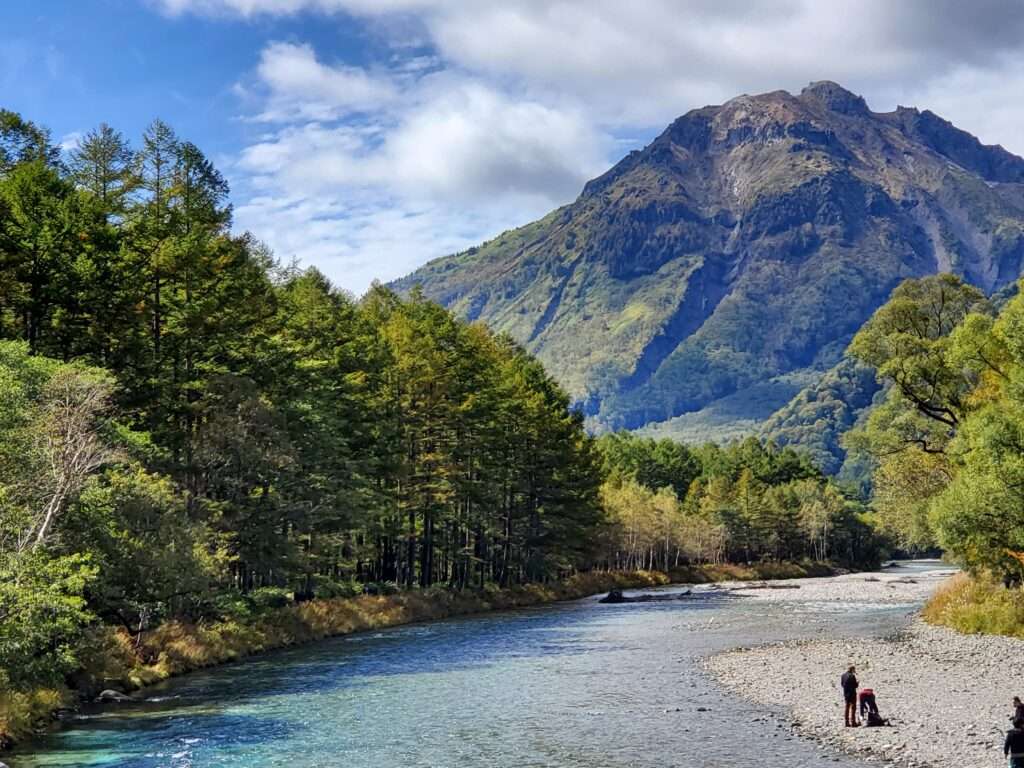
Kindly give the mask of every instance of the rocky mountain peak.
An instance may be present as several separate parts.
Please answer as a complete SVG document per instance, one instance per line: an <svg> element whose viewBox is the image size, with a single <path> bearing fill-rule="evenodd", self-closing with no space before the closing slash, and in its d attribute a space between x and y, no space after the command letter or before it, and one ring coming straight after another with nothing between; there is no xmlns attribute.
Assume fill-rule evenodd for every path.
<svg viewBox="0 0 1024 768"><path fill-rule="evenodd" d="M547 216L464 253L435 261L397 284L399 290L416 286L469 319L481 320L521 341L580 401L595 428L636 428L722 407L757 404L759 420L787 400L803 371L822 371L837 360L850 337L904 278L951 271L991 292L1013 282L1024 272L1024 160L999 147L990 147L927 110L903 108L890 113L871 112L863 98L831 81L818 81L794 95L785 91L739 96L723 104L687 111L645 148L633 152L587 186L579 199Z"/></svg>
<svg viewBox="0 0 1024 768"><path fill-rule="evenodd" d="M806 102L817 103L834 112L850 115L868 115L870 111L863 97L855 94L832 81L822 80L811 83L801 91L799 98Z"/></svg>

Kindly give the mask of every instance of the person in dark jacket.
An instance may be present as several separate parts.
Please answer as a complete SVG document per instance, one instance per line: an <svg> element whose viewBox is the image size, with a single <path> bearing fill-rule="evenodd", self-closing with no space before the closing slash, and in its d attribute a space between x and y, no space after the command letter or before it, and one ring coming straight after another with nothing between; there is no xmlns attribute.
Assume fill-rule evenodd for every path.
<svg viewBox="0 0 1024 768"><path fill-rule="evenodd" d="M846 672L841 677L841 686L843 694L845 708L844 711L845 727L856 727L861 724L857 721L857 693L859 685L856 675L855 667L851 665Z"/></svg>
<svg viewBox="0 0 1024 768"><path fill-rule="evenodd" d="M1024 719L1016 719L1013 724L1013 729L1008 731L1004 742L1004 754L1008 759L1008 764L1009 768L1024 768Z"/></svg>
<svg viewBox="0 0 1024 768"><path fill-rule="evenodd" d="M1012 701L1013 713L1010 718L1011 721L1024 720L1024 704L1018 696L1014 696Z"/></svg>

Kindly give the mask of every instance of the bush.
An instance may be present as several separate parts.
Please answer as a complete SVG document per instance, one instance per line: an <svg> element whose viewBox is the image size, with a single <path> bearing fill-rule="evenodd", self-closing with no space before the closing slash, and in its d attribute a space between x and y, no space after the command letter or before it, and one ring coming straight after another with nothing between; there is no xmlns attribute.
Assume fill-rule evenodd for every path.
<svg viewBox="0 0 1024 768"><path fill-rule="evenodd" d="M9 746L13 741L30 736L37 727L49 721L53 712L68 705L72 699L67 690L56 688L40 688L27 691L8 690L0 686L0 748Z"/></svg>
<svg viewBox="0 0 1024 768"><path fill-rule="evenodd" d="M314 582L314 596L318 599L349 598L363 593L363 585L355 579L340 581L333 580L327 577L317 576Z"/></svg>
<svg viewBox="0 0 1024 768"><path fill-rule="evenodd" d="M363 585L362 590L364 594L371 595L384 596L395 595L400 591L398 585L394 582L388 580L383 582L369 582Z"/></svg>
<svg viewBox="0 0 1024 768"><path fill-rule="evenodd" d="M271 587L263 587L248 593L234 591L217 594L198 613L198 618L210 618L218 620L227 620L248 621L262 614L291 605L294 601L291 592L283 588Z"/></svg>
<svg viewBox="0 0 1024 768"><path fill-rule="evenodd" d="M274 587L264 587L252 591L246 595L246 599L256 614L263 613L271 610L283 608L293 603L292 593L285 589Z"/></svg>
<svg viewBox="0 0 1024 768"><path fill-rule="evenodd" d="M988 575L970 576L966 574L959 574L938 589L923 610L923 617L930 623L948 627L965 634L993 634L1024 638L1024 592L1019 588L1007 588Z"/></svg>
<svg viewBox="0 0 1024 768"><path fill-rule="evenodd" d="M254 612L252 604L246 596L239 592L232 591L215 594L208 604L201 606L197 612L197 618L210 618L218 620L227 619L245 620L251 618Z"/></svg>

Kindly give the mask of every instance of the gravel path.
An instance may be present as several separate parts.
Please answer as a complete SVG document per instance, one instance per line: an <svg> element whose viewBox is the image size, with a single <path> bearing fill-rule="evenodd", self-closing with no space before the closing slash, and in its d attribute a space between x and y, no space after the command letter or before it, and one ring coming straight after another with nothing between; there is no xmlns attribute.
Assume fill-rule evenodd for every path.
<svg viewBox="0 0 1024 768"><path fill-rule="evenodd" d="M1014 695L1024 696L1024 641L1007 638L963 635L914 620L906 630L892 638L816 640L733 651L706 660L707 670L725 686L776 711L783 706L799 734L842 751L866 756L868 760L883 765L969 768L1005 765L1001 749ZM892 574L853 575L802 582L800 590L770 589L741 591L757 599L866 603L921 602L949 573L935 572L902 579ZM875 689L881 714L894 724L888 728L844 728L838 678L850 663L857 665L860 684Z"/></svg>

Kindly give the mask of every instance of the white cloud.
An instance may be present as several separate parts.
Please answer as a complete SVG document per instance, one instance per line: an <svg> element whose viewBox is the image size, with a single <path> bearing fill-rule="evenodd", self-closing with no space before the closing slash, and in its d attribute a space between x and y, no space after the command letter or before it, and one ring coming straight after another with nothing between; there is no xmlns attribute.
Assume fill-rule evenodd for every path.
<svg viewBox="0 0 1024 768"><path fill-rule="evenodd" d="M1024 157L1024 104L1019 96L1024 93L1024 52L1006 58L1005 64L999 68L1000 76L994 77L990 69L966 65L960 66L940 81L928 82L905 97L907 105L923 105L952 122L958 127L977 136L986 143L1001 144L1009 150Z"/></svg>
<svg viewBox="0 0 1024 768"><path fill-rule="evenodd" d="M692 107L724 100L739 93L799 87L814 79L834 79L874 100L923 92L925 84L941 84L965 66L983 74L987 82L999 82L1007 73L1006 54L1024 50L1024 5L1012 0L900 0L688 0L646 0L637 4L611 0L505 0L498 2L451 0L156 0L166 11L267 16L316 11L345 24L344 15L374 20L414 16L442 60L462 71L531 91L540 99L552 94L586 104L594 118L608 124L661 123Z"/></svg>
<svg viewBox="0 0 1024 768"><path fill-rule="evenodd" d="M511 195L535 197L554 205L576 194L588 178L602 170L604 162L603 138L588 127L583 116L534 103L514 101L478 85L466 83L433 94L429 88L408 97L415 102L404 112L382 116L388 125L355 126L310 122L286 127L243 150L239 167L263 179L272 179L288 189L320 192L341 186L375 186L398 192L411 199L424 198L458 204Z"/></svg>
<svg viewBox="0 0 1024 768"><path fill-rule="evenodd" d="M283 259L298 254L304 264L314 264L341 286L360 294L375 279L386 281L407 274L432 256L455 252L479 243L482 233L497 233L511 225L545 213L545 207L507 209L489 206L471 209L430 203L413 204L405 199L386 206L378 194L364 194L348 189L337 195L281 195L254 196L235 210L237 224L258 233ZM509 222L510 212L515 221Z"/></svg>
<svg viewBox="0 0 1024 768"><path fill-rule="evenodd" d="M623 154L631 136L647 139L684 111L738 95L780 89L797 90L811 80L832 79L865 96L876 111L903 105L930 108L987 141L1024 154L1024 101L1024 5L1006 0L832 0L646 0L637 4L611 0L502 0L150 0L169 14L195 13L261 19L305 13L319 14L318 24L367 24L392 47L369 65L335 61L304 43L275 43L264 48L252 77L239 91L252 106L247 116L265 122L270 131L239 153L235 182L254 197L238 206L239 219L271 242L281 255L331 265L328 273L359 291L369 276L394 277L417 263L525 221L573 197L585 181Z"/></svg>
<svg viewBox="0 0 1024 768"><path fill-rule="evenodd" d="M397 88L388 78L376 76L360 68L342 65L328 66L318 61L311 46L278 42L270 45L262 51L257 71L260 80L269 90L270 95L266 111L261 115L261 119L277 121L293 121L297 118L324 120L353 111L368 111L380 108L397 97Z"/></svg>
<svg viewBox="0 0 1024 768"><path fill-rule="evenodd" d="M211 15L236 14L247 17L262 15L289 15L304 11L312 11L325 13L352 12L379 14L428 8L438 4L433 0L151 0L159 7L171 15L178 15L186 13L198 13Z"/></svg>
<svg viewBox="0 0 1024 768"><path fill-rule="evenodd" d="M605 169L609 139L591 127L588 115L572 105L547 104L501 91L473 78L436 69L431 59L360 77L346 64L328 65L318 60L309 46L275 43L262 52L252 88L244 89L248 99L254 90L264 93L265 104L258 118L274 122L270 131L241 151L234 168L250 198L235 209L238 226L251 228L284 258L297 254L304 262L318 264L342 284L359 292L374 278L397 278L427 259L473 244L487 235L528 221L575 197L587 179Z"/></svg>
<svg viewBox="0 0 1024 768"><path fill-rule="evenodd" d="M78 149L84 136L84 133L80 131L73 131L62 136L58 144L59 148L64 152L72 152L77 149Z"/></svg>
<svg viewBox="0 0 1024 768"><path fill-rule="evenodd" d="M409 193L419 189L434 197L463 203L489 196L523 195L544 198L552 204L575 196L588 178L601 170L604 163L603 138L589 126L586 115L575 110L512 97L475 82L453 81L447 77L429 78L419 95L420 103L410 110L384 143L381 151L389 173L396 172Z"/></svg>

